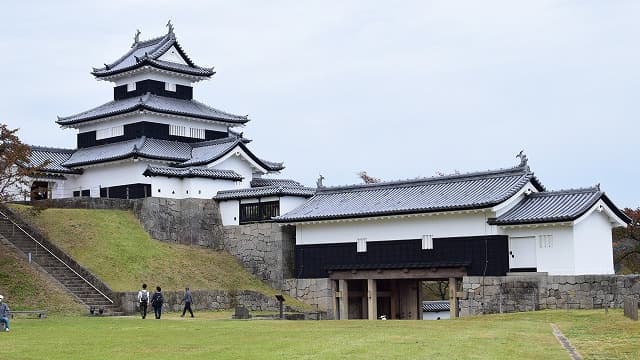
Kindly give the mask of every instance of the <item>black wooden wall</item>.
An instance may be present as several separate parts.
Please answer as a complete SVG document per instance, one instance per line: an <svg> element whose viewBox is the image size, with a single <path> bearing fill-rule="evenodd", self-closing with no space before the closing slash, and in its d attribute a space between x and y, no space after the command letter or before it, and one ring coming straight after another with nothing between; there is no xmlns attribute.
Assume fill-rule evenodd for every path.
<svg viewBox="0 0 640 360"><path fill-rule="evenodd" d="M379 241L367 242L367 252L358 253L356 249L356 243L296 245L295 253L295 273L297 278L325 278L329 276L328 270L372 269L389 268L400 269L406 267L411 268L452 267L466 266L468 276L504 276L508 271L508 236L486 236L445 238L433 238L434 248L430 250L421 249L422 243L421 239L411 240Z"/></svg>

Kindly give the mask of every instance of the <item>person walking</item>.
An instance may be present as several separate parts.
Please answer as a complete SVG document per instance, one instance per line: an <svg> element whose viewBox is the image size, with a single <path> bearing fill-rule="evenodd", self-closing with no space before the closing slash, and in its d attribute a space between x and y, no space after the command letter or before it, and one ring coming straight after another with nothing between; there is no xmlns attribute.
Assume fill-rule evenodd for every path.
<svg viewBox="0 0 640 360"><path fill-rule="evenodd" d="M189 288L187 287L186 286L184 295L182 301L180 301L185 303L181 317L184 317L187 310L188 310L192 318L194 317L193 311L192 310L191 305L193 301L192 295Z"/></svg>
<svg viewBox="0 0 640 360"><path fill-rule="evenodd" d="M4 301L4 297L0 294L0 323L4 323L5 325L5 331L8 332L10 331L9 324L10 311L9 307L6 303L2 302Z"/></svg>
<svg viewBox="0 0 640 360"><path fill-rule="evenodd" d="M145 319L147 314L148 305L150 301L149 291L147 289L147 284L145 283L146 284L142 284L142 288L138 293L137 297L140 309L140 314L141 312L142 319Z"/></svg>
<svg viewBox="0 0 640 360"><path fill-rule="evenodd" d="M163 295L161 291L161 287L157 285L156 290L151 299L151 304L154 309L155 318L159 319L161 318L162 308L164 300Z"/></svg>

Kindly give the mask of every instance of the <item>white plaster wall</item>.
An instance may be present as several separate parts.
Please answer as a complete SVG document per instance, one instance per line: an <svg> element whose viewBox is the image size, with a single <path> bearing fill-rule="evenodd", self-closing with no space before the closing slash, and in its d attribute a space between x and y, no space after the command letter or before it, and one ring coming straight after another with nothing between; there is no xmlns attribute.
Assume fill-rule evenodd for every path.
<svg viewBox="0 0 640 360"><path fill-rule="evenodd" d="M296 245L356 242L357 238L365 238L370 241L421 239L423 235L433 235L434 238L441 237L478 236L490 234L490 228L486 223L487 218L486 213L472 213L468 214L454 213L448 214L424 215L413 217L370 219L347 222L326 222L314 224L296 224Z"/></svg>
<svg viewBox="0 0 640 360"><path fill-rule="evenodd" d="M112 127L144 121L172 125L199 128L203 129L223 132L227 132L227 126L219 123L214 123L210 121L198 119L190 119L168 115L160 115L147 112L143 113L135 112L127 115L114 118L110 118L93 121L85 124L81 124L77 125L79 133L94 131L108 127Z"/></svg>
<svg viewBox="0 0 640 360"><path fill-rule="evenodd" d="M147 177L148 181L151 185L152 189L152 196L155 197L173 198L176 199L185 198L184 194L183 181L179 178L171 178L159 176L153 176L151 177Z"/></svg>
<svg viewBox="0 0 640 360"><path fill-rule="evenodd" d="M175 46L173 46L157 59L164 61L165 61L187 65L187 64L178 51Z"/></svg>
<svg viewBox="0 0 640 360"><path fill-rule="evenodd" d="M284 196L280 198L280 214L282 215L287 213L298 207L306 202L307 198L294 196Z"/></svg>
<svg viewBox="0 0 640 360"><path fill-rule="evenodd" d="M217 169L226 170L232 170L234 171L243 177L242 181L235 183L236 188L250 188L250 182L253 176L253 168L249 162L245 160L242 156L237 156L233 155L219 162L217 162L213 165L209 165L208 167Z"/></svg>
<svg viewBox="0 0 640 360"><path fill-rule="evenodd" d="M574 261L573 230L570 225L556 225L552 226L526 227L508 228L500 227L499 233L505 235L517 237L532 236L536 237L536 266L538 272L547 272L551 275L576 275L576 270ZM553 239L553 246L549 248L545 247L541 247L540 235L552 235Z"/></svg>
<svg viewBox="0 0 640 360"><path fill-rule="evenodd" d="M149 164L144 161L127 160L122 162L113 163L85 168L83 174L72 181L68 181L65 187L65 193L72 194L73 191L77 191L89 189L92 197L99 197L99 191L100 187L106 187L137 183L151 183L150 179L142 175L142 174Z"/></svg>
<svg viewBox="0 0 640 360"><path fill-rule="evenodd" d="M611 225L607 216L603 213L597 211L593 211L584 219L576 224L573 229L574 239L574 249L576 269L576 274L614 274L612 236Z"/></svg>
<svg viewBox="0 0 640 360"><path fill-rule="evenodd" d="M183 180L184 182L183 190L185 192L183 197L192 198L211 199L216 195L218 191L235 189L238 186L236 181L219 179L197 178L187 178ZM188 195L186 192L188 189Z"/></svg>
<svg viewBox="0 0 640 360"><path fill-rule="evenodd" d="M235 225L239 225L239 200L228 200L219 202L219 207L222 219L223 226Z"/></svg>

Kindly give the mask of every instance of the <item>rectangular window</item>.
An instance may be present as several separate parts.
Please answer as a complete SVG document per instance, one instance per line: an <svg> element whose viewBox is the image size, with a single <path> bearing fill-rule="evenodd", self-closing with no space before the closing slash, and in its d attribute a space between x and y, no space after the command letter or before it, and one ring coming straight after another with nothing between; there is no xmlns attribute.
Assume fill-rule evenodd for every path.
<svg viewBox="0 0 640 360"><path fill-rule="evenodd" d="M176 90L176 84L170 83L165 82L165 90L168 91L175 92Z"/></svg>
<svg viewBox="0 0 640 360"><path fill-rule="evenodd" d="M185 137L186 135L186 127L184 126L174 125L170 125L169 130L169 134L174 136L178 136Z"/></svg>
<svg viewBox="0 0 640 360"><path fill-rule="evenodd" d="M367 238L358 238L357 241L357 252L366 252L367 250Z"/></svg>
<svg viewBox="0 0 640 360"><path fill-rule="evenodd" d="M127 92L131 92L136 90L136 82L130 82L132 83L127 83Z"/></svg>
<svg viewBox="0 0 640 360"><path fill-rule="evenodd" d="M433 243L433 235L423 235L422 240L422 249L425 250L430 250L434 248Z"/></svg>
<svg viewBox="0 0 640 360"><path fill-rule="evenodd" d="M271 218L274 217L279 216L279 201L270 201L268 202L261 202L253 203L241 204L239 209L240 215L239 223L244 224L254 222L262 222L271 221Z"/></svg>
<svg viewBox="0 0 640 360"><path fill-rule="evenodd" d="M109 128L100 129L96 130L96 140L120 136L124 136L124 126L123 125Z"/></svg>
<svg viewBox="0 0 640 360"><path fill-rule="evenodd" d="M205 139L205 129L194 128L190 128L190 137L193 138L201 139Z"/></svg>
<svg viewBox="0 0 640 360"><path fill-rule="evenodd" d="M553 248L553 235L547 234L549 235L539 235L539 238L540 248Z"/></svg>

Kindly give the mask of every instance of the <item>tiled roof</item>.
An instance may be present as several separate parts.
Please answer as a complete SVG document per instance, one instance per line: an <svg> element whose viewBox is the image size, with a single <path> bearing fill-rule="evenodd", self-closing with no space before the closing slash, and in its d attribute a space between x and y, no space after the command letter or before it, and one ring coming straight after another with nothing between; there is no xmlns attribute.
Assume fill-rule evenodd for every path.
<svg viewBox="0 0 640 360"><path fill-rule="evenodd" d="M545 190L527 166L506 169L393 182L326 188L319 189L315 195L304 204L288 213L276 218L280 222L290 222L337 219L446 211L486 208L499 204L513 195L530 181L540 190Z"/></svg>
<svg viewBox="0 0 640 360"><path fill-rule="evenodd" d="M243 124L249 121L248 117L236 115L221 111L194 100L187 100L154 95L149 93L142 96L112 101L78 114L65 117L58 117L57 124L67 126L103 118L144 110L148 111L179 116L184 116L219 122L235 124Z"/></svg>
<svg viewBox="0 0 640 360"><path fill-rule="evenodd" d="M228 137L227 138L208 141L199 143L191 144L193 148L191 159L182 163L177 165L181 167L195 166L207 164L211 163L223 157L237 147L239 147L253 160L260 166L269 171L279 171L285 168L282 163L277 163L264 160L257 157L246 147L244 138Z"/></svg>
<svg viewBox="0 0 640 360"><path fill-rule="evenodd" d="M272 196L291 196L310 197L315 193L315 189L302 187L293 187L273 185L274 186L266 186L253 188L219 191L213 199L222 200L227 200L248 198L252 198Z"/></svg>
<svg viewBox="0 0 640 360"><path fill-rule="evenodd" d="M540 223L572 221L578 218L588 211L598 200L604 199L607 204L620 218L626 221L628 219L606 196L597 186L592 188L565 190L536 193L531 194L504 214L495 219L490 219L488 224L503 225Z"/></svg>
<svg viewBox="0 0 640 360"><path fill-rule="evenodd" d="M296 181L289 179L284 179L262 178L254 178L251 182L251 187L275 186L302 187L303 185Z"/></svg>
<svg viewBox="0 0 640 360"><path fill-rule="evenodd" d="M145 41L141 41L134 43L131 49L121 57L112 63L108 64L101 68L94 68L92 74L97 77L106 77L132 70L145 66L150 66L165 70L172 71L189 75L204 77L210 77L215 73L212 68L207 68L198 66L191 61L177 41L174 33L171 31L163 36ZM174 45L187 64L187 65L159 60L159 58L169 50Z"/></svg>
<svg viewBox="0 0 640 360"><path fill-rule="evenodd" d="M31 154L29 158L30 160L29 164L26 164L26 167L37 167L43 165L46 161L50 162L42 169L42 172L72 174L81 173L81 171L64 167L62 164L72 156L74 150L68 149L51 148L45 147L31 146Z"/></svg>
<svg viewBox="0 0 640 360"><path fill-rule="evenodd" d="M68 167L74 167L110 161L120 160L135 156L153 159L172 161L185 161L189 159L191 155L191 147L185 143L141 137L137 139L97 146L79 149L74 152L69 159L61 165Z"/></svg>
<svg viewBox="0 0 640 360"><path fill-rule="evenodd" d="M444 300L446 301L423 301L422 304L422 308L424 312L431 312L450 311L450 306L449 301Z"/></svg>
<svg viewBox="0 0 640 360"><path fill-rule="evenodd" d="M142 175L149 176L160 176L186 178L199 177L205 178L231 180L236 181L240 181L244 178L233 170L224 170L201 167L181 168L158 166L154 166L150 165Z"/></svg>
<svg viewBox="0 0 640 360"><path fill-rule="evenodd" d="M282 163L272 167L273 163L258 159L244 144L245 139L233 137L195 143L187 143L142 137L141 138L103 145L77 149L64 160L59 162L61 167L76 167L105 162L120 160L135 157L175 162L174 167L179 168L192 168L210 163L222 157L237 146L241 147L245 152L268 171L277 171L283 168Z"/></svg>

